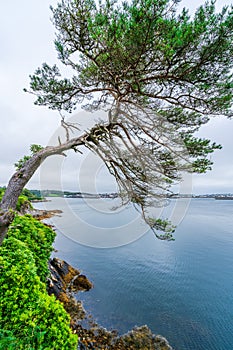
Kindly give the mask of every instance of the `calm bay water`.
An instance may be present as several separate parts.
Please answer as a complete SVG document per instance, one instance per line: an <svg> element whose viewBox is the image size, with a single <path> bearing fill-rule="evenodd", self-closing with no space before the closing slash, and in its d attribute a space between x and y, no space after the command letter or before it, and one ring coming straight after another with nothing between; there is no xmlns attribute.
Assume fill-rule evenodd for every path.
<svg viewBox="0 0 233 350"><path fill-rule="evenodd" d="M118 329L120 333L124 333L136 325L148 325L154 333L164 335L176 350L233 350L233 201L219 201L211 199L195 199L191 201L189 208L182 222L176 230L174 242L158 241L151 231L144 233L143 225L141 229L144 234L132 243L115 248L100 249L86 246L75 241L82 241L83 237L79 239L80 227L85 231L84 224L88 222L86 230L90 230L94 223L99 227L105 226L111 235L111 228L121 226L127 229L127 220L134 220L134 215L131 208L111 215L101 213L87 205L80 199L69 199L67 202L70 210L81 219L81 224L73 217L68 215L67 208L62 199L56 198L46 204L47 209L61 209L65 212L61 217L52 219L58 229L55 247L58 251L55 255L67 261L82 271L94 284L94 289L88 292L79 294L78 298L82 300L85 308L99 324L109 329ZM133 226L128 225L129 230L133 230ZM36 206L42 207L42 203Z"/></svg>

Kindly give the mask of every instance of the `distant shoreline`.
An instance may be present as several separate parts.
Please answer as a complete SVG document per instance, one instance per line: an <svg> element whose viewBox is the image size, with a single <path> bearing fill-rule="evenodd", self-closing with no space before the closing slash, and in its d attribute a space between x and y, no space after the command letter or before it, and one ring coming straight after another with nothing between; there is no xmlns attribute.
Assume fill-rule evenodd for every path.
<svg viewBox="0 0 233 350"><path fill-rule="evenodd" d="M93 199L108 198L113 199L118 198L120 197L119 193L115 192L98 193L78 192L67 191L53 190L45 190L41 191L37 190L29 190L33 193L34 192L38 194L38 191L43 199L39 200L38 201L38 202L49 201L44 197L51 198L61 197L64 198L86 198ZM163 196L169 199L186 198L211 198L219 200L225 200L223 199L229 200L233 200L233 193L223 193L201 194L192 194L186 193L182 194L178 193L174 193L169 195ZM37 202L37 200L32 201Z"/></svg>

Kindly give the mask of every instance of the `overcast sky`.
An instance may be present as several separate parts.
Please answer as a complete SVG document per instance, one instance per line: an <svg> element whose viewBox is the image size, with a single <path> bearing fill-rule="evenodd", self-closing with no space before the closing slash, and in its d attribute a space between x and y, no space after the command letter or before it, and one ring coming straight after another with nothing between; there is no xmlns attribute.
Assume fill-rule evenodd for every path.
<svg viewBox="0 0 233 350"><path fill-rule="evenodd" d="M29 153L29 146L34 143L44 145L48 144L52 136L59 126L59 116L57 112L51 111L44 107L34 106L32 96L23 92L23 88L29 85L29 77L44 61L51 65L57 61L56 54L53 43L54 37L54 29L50 20L51 14L49 6L58 3L53 0L42 0L38 1L22 0L20 1L5 1L1 3L0 41L1 45L0 66L0 112L1 118L0 141L0 160L0 186L6 185L14 169L14 163L24 155ZM96 182L98 189L107 191L115 188L114 183L100 167L100 163L93 158L82 160L86 157L84 153L84 157L72 155L65 160L56 157L42 168L42 174L39 178L39 171L31 181L27 188L56 188L61 187L68 190L78 190L80 186L80 180L78 176L80 165L86 165L81 167L82 173L82 189L88 189L87 184L93 185L93 174L95 174ZM213 171L205 175L195 176L188 180L188 187L192 183L194 193L233 192L233 164L232 160L233 144L233 121L220 118L213 121L202 129L201 134L223 145L223 149L216 152L212 158L214 162ZM186 0L180 3L192 10L204 1L196 1ZM231 0L217 0L218 9L227 4L231 4ZM59 167L57 174L53 171Z"/></svg>

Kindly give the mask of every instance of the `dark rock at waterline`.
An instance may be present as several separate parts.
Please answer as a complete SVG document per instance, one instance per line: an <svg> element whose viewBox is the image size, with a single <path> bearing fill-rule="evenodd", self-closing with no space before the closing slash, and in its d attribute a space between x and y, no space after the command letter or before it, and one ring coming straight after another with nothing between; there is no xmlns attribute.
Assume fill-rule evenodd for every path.
<svg viewBox="0 0 233 350"><path fill-rule="evenodd" d="M48 278L47 289L49 295L54 294L58 300L62 302L65 309L71 316L71 324L73 325L77 322L85 317L85 313L83 309L82 303L76 300L73 295L72 291L84 290L88 290L92 287L92 283L88 280L86 276L80 274L80 272L65 261L57 258L52 258L49 262L50 277ZM72 283L77 280L74 287ZM80 287L78 282L81 283Z"/></svg>
<svg viewBox="0 0 233 350"><path fill-rule="evenodd" d="M93 285L88 279L85 275L81 275L80 273L80 275L73 279L72 286L72 290L79 291L77 290L82 290L87 291L94 287L93 286Z"/></svg>
<svg viewBox="0 0 233 350"><path fill-rule="evenodd" d="M82 274L65 261L57 258L54 258L49 261L49 268L51 275L48 281L48 294L54 294L59 300L59 296L61 293L65 293L69 290L74 292L79 291L87 291L93 288L93 284L90 282L86 276Z"/></svg>
<svg viewBox="0 0 233 350"><path fill-rule="evenodd" d="M89 281L85 275L80 274L80 272L65 261L57 258L52 258L54 259L50 259L49 264L50 276L48 279L48 285L47 289L49 294L54 294L59 300L60 294L64 293L68 293L68 291L89 290L93 287L92 283Z"/></svg>
<svg viewBox="0 0 233 350"><path fill-rule="evenodd" d="M52 258L54 259L50 260L50 266L52 269L52 271L50 270L51 272L54 271L59 275L65 287L69 287L68 286L71 282L73 278L81 274L80 273L80 272L65 261L57 258Z"/></svg>

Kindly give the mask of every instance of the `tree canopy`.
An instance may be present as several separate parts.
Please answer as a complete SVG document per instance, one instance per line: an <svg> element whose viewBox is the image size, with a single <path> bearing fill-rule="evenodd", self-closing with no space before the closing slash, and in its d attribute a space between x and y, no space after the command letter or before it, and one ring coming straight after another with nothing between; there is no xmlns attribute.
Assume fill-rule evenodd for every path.
<svg viewBox="0 0 233 350"><path fill-rule="evenodd" d="M194 112L203 115L231 115L232 83L232 9L223 8L221 13L215 14L214 1L207 2L197 10L192 19L185 8L180 14L176 14L176 6L179 1L157 0L145 0L126 2L106 1L97 5L94 0L84 0L80 1L62 0L56 8L52 8L54 25L57 30L57 37L55 43L59 58L63 64L72 68L75 74L71 79L60 79L59 69L55 66L50 67L45 63L31 78L31 89L38 95L37 104L46 105L54 109L64 109L70 111L78 103L82 102L85 97L92 98L94 93L100 92L101 96L95 101L97 105L115 100L124 103L138 104L144 107L148 107L158 113L161 109L171 113L171 109L181 108L183 113ZM185 114L187 121L189 115Z"/></svg>
<svg viewBox="0 0 233 350"><path fill-rule="evenodd" d="M77 151L79 146L85 146L100 157L116 180L124 202L130 201L141 207L144 218L152 228L161 227L168 231L167 224L146 217L146 208L160 203L170 193L171 185L181 180L183 171L203 173L212 168L208 155L221 146L206 139L201 139L195 136L195 132L212 117L219 116L232 117L233 15L232 7L224 7L220 13L215 12L215 1L208 1L197 9L192 17L186 8L178 12L178 0L136 0L120 2L108 0L97 3L93 0L61 0L56 7L51 7L56 34L55 46L61 63L72 72L71 77L63 78L58 66L45 63L31 77L29 92L37 96L35 103L59 111L66 134L65 140L59 138L57 146L39 149L30 159L26 159L10 183L9 189L17 182L19 188L26 183L44 159L53 154L60 154L69 149ZM66 121L63 111L72 112L78 104L93 111L100 109L108 112L107 120L100 121L79 137L72 137L71 131L76 127ZM2 202L3 210L10 207L7 197L13 190L8 190Z"/></svg>

